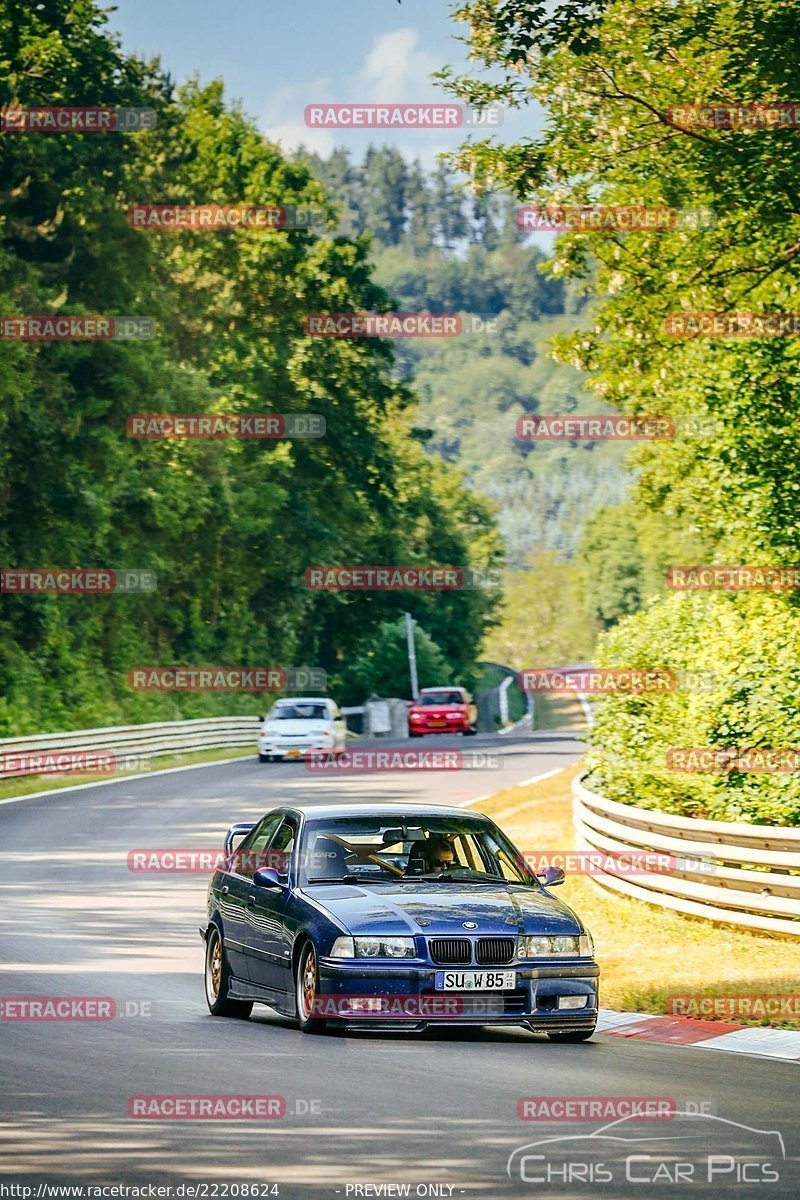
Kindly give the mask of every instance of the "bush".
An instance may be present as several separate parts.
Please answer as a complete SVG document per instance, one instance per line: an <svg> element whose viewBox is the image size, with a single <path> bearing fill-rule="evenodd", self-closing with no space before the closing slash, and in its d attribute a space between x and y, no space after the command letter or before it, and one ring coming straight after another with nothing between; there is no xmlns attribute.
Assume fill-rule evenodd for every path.
<svg viewBox="0 0 800 1200"><path fill-rule="evenodd" d="M591 731L591 783L609 799L688 816L763 824L800 826L800 778L798 774L731 771L713 774L676 771L667 767L667 750L682 747L713 747L742 750L800 747L800 612L781 594L682 593L651 602L645 609L625 619L601 638L595 658L596 666L670 670L678 675L675 690L602 697L597 706L597 720Z"/></svg>

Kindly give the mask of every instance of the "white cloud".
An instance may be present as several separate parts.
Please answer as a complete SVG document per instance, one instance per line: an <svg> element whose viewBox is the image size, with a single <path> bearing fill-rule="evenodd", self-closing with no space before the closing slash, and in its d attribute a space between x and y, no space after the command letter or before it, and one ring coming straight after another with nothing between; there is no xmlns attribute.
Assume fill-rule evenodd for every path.
<svg viewBox="0 0 800 1200"><path fill-rule="evenodd" d="M310 128L304 124L304 109L311 103L352 103L374 101L410 103L436 99L443 101L446 97L428 78L441 64L435 55L421 47L419 30L403 28L376 37L359 70L337 86L335 96L330 78L318 78L307 83L285 86L272 93L260 124L265 136L280 143L287 152L303 145L323 155L329 154L336 145L351 146L354 158L359 158L370 141L394 145L409 160L419 157L429 166L433 166L437 153L450 147L432 142L430 134L376 129L357 133L335 128Z"/></svg>
<svg viewBox="0 0 800 1200"><path fill-rule="evenodd" d="M416 102L431 98L436 92L429 75L442 65L435 55L421 48L419 32L411 27L380 35L376 38L356 79L357 88L366 89L367 95L353 96L354 100L366 100L398 102Z"/></svg>

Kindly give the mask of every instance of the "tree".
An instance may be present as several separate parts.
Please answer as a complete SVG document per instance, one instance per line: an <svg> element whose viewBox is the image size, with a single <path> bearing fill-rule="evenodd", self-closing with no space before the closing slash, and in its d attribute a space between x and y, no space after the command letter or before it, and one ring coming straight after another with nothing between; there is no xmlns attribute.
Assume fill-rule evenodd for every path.
<svg viewBox="0 0 800 1200"><path fill-rule="evenodd" d="M370 695L411 699L411 690L405 617L394 621L382 622L372 643L363 649L359 661L343 671L340 678L340 684L346 704L360 704ZM415 622L415 649L419 684L420 688L454 683L452 670L440 648L422 626Z"/></svg>

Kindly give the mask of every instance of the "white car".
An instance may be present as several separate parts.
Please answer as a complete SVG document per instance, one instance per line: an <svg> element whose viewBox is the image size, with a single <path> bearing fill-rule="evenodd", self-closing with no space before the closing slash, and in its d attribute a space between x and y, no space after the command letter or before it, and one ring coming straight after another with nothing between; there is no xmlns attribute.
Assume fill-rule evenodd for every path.
<svg viewBox="0 0 800 1200"><path fill-rule="evenodd" d="M266 762L275 759L300 759L307 751L322 750L337 752L344 750L346 745L346 721L335 701L324 697L304 697L278 700L265 718L258 737L259 762Z"/></svg>

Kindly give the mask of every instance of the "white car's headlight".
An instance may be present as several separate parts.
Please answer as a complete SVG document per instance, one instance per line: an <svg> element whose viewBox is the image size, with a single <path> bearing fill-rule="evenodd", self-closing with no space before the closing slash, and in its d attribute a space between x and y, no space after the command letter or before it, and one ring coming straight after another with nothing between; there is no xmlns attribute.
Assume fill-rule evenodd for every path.
<svg viewBox="0 0 800 1200"><path fill-rule="evenodd" d="M356 957L374 958L378 957L397 958L415 957L415 941L413 937L398 936L377 938L369 937L355 938L355 951Z"/></svg>
<svg viewBox="0 0 800 1200"><path fill-rule="evenodd" d="M552 957L571 957L575 956L592 957L593 947L591 938L587 933L579 936L553 936L539 935L527 936L520 939L519 954L521 958Z"/></svg>

